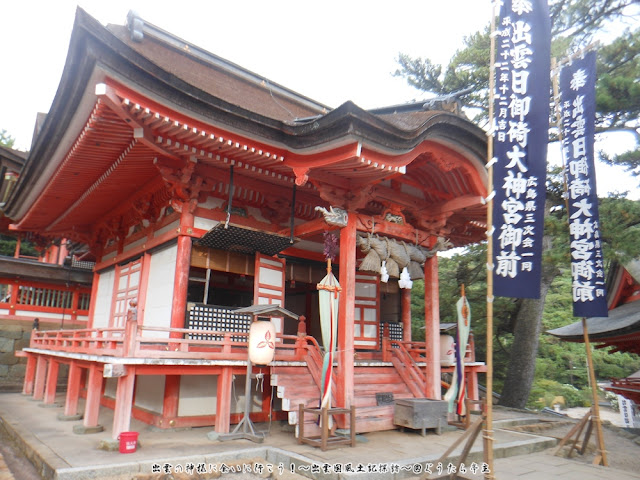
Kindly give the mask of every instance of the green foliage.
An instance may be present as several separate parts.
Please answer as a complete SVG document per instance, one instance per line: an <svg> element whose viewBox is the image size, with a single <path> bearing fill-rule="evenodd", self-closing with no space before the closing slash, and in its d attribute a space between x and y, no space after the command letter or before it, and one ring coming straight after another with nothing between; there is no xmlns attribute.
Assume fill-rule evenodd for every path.
<svg viewBox="0 0 640 480"><path fill-rule="evenodd" d="M572 385L568 384L563 384L557 381L549 379L537 379L532 386L531 393L527 406L531 408L552 408L558 397L563 397L565 408L589 406L591 404L590 389L579 389Z"/></svg>
<svg viewBox="0 0 640 480"><path fill-rule="evenodd" d="M573 47L583 46L591 42L595 34L610 22L633 14L637 12L637 0L551 0L549 4L550 14L552 21L552 37L557 38L569 38Z"/></svg>
<svg viewBox="0 0 640 480"><path fill-rule="evenodd" d="M599 200L599 210L601 222L601 230L605 259L618 261L624 263L630 260L640 258L640 202L621 198L611 197Z"/></svg>
<svg viewBox="0 0 640 480"><path fill-rule="evenodd" d="M15 141L15 139L10 135L8 133L5 129L1 129L3 130L0 130L0 145L2 145L9 148L13 148Z"/></svg>
<svg viewBox="0 0 640 480"><path fill-rule="evenodd" d="M393 76L405 78L408 84L422 91L436 96L464 92L458 96L477 122L486 123L488 119L490 44L490 27L485 27L464 39L464 47L453 55L447 67L434 63L428 58L413 58L400 52L397 59L398 67ZM597 127L599 131L626 129L639 136L637 120L640 115L640 28L632 31L627 30L609 44L598 49L597 110ZM635 0L553 0L549 3L552 26L552 56L561 59L590 43L603 27L628 19L630 24L640 16L639 3ZM640 152L636 149L621 155L603 159L609 163L623 165L636 175L640 175Z"/></svg>
<svg viewBox="0 0 640 480"><path fill-rule="evenodd" d="M14 256L17 243L17 239L14 237L0 234L0 255L7 256ZM21 255L30 256L34 256L36 257L40 255L33 244L27 241L23 240L21 243Z"/></svg>

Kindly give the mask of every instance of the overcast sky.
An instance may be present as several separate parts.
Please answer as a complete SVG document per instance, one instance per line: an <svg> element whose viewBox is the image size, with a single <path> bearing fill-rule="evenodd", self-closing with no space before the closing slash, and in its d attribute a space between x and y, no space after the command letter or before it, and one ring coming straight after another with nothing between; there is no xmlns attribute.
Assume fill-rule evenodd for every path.
<svg viewBox="0 0 640 480"><path fill-rule="evenodd" d="M0 43L4 53L2 73L0 77L0 126L16 139L16 148L24 150L29 149L36 113L48 111L55 94L64 65L76 9L78 5L103 24L124 24L128 10L135 10L146 21L205 49L333 108L350 99L363 108L381 107L425 98L420 92L406 85L403 79L392 76L399 52L428 58L443 64L463 45L464 37L483 29L490 21L490 0L322 0L232 0L216 1L114 0L104 1L74 0L22 0L3 3L0 25ZM607 181L602 174L598 173L599 184ZM629 141L619 147L630 148L633 143ZM599 191L613 187L603 184ZM612 178L621 179L620 172Z"/></svg>

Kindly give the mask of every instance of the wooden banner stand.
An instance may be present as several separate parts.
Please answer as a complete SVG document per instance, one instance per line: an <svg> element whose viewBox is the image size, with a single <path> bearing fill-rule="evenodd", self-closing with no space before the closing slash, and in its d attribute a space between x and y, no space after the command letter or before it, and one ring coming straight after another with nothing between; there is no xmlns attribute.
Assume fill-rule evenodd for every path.
<svg viewBox="0 0 640 480"><path fill-rule="evenodd" d="M438 460L436 464L440 463L444 464L448 456L461 444L466 441L463 449L456 463L454 472L458 472L462 464L467 464L466 460L469 453L478 436L483 429L486 418L483 408L483 413L470 427L466 429L463 435L452 444ZM458 479L465 480L466 477L461 476L457 473L452 473L447 475L433 478L433 480L442 479ZM421 477L421 480L425 480L429 478L428 474Z"/></svg>
<svg viewBox="0 0 640 480"><path fill-rule="evenodd" d="M601 420L600 421L597 393L597 385L596 383L587 324L585 317L582 320L584 340L587 357L588 368L590 384L592 391L592 404L591 408L578 424L576 424L560 442L554 455L558 455L563 446L576 434L572 445L567 454L567 458L571 457L574 449L577 449L579 438L585 426L588 425L584 438L580 447L579 454L583 456L588 445L594 425L596 430L597 452L593 462L594 465L608 466L608 462L604 442Z"/></svg>

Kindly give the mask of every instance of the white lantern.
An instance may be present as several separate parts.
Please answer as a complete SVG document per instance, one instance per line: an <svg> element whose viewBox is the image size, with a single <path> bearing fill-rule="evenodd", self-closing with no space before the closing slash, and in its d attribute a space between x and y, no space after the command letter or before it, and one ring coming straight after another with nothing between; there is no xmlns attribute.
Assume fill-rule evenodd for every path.
<svg viewBox="0 0 640 480"><path fill-rule="evenodd" d="M449 335L440 335L440 362L442 366L451 366L455 364L455 341L453 337Z"/></svg>
<svg viewBox="0 0 640 480"><path fill-rule="evenodd" d="M265 365L271 362L275 355L275 350L276 332L274 324L270 321L257 320L253 322L250 327L249 336L249 361L255 364L261 365Z"/></svg>

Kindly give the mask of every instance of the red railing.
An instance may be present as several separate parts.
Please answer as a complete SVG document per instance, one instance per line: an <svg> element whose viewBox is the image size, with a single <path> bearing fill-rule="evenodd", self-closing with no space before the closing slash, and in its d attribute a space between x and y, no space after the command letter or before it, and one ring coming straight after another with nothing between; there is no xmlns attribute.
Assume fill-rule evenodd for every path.
<svg viewBox="0 0 640 480"><path fill-rule="evenodd" d="M49 315L68 315L71 320L85 321L88 314L91 292L91 288L82 286L70 287L62 285L54 285L41 282L33 282L22 280L8 279L0 279L0 308L6 309L10 315L18 317L23 315L32 320L34 315L41 314L43 321Z"/></svg>
<svg viewBox="0 0 640 480"><path fill-rule="evenodd" d="M29 347L62 352L83 353L97 355L120 357L149 358L188 358L218 360L246 360L248 348L248 332L217 332L209 330L184 329L140 326L134 321L128 321L125 328L100 328L94 329L33 331ZM275 361L303 361L306 356L308 341L305 337L290 335L277 335ZM206 339L194 339L189 337L194 335L205 336Z"/></svg>

